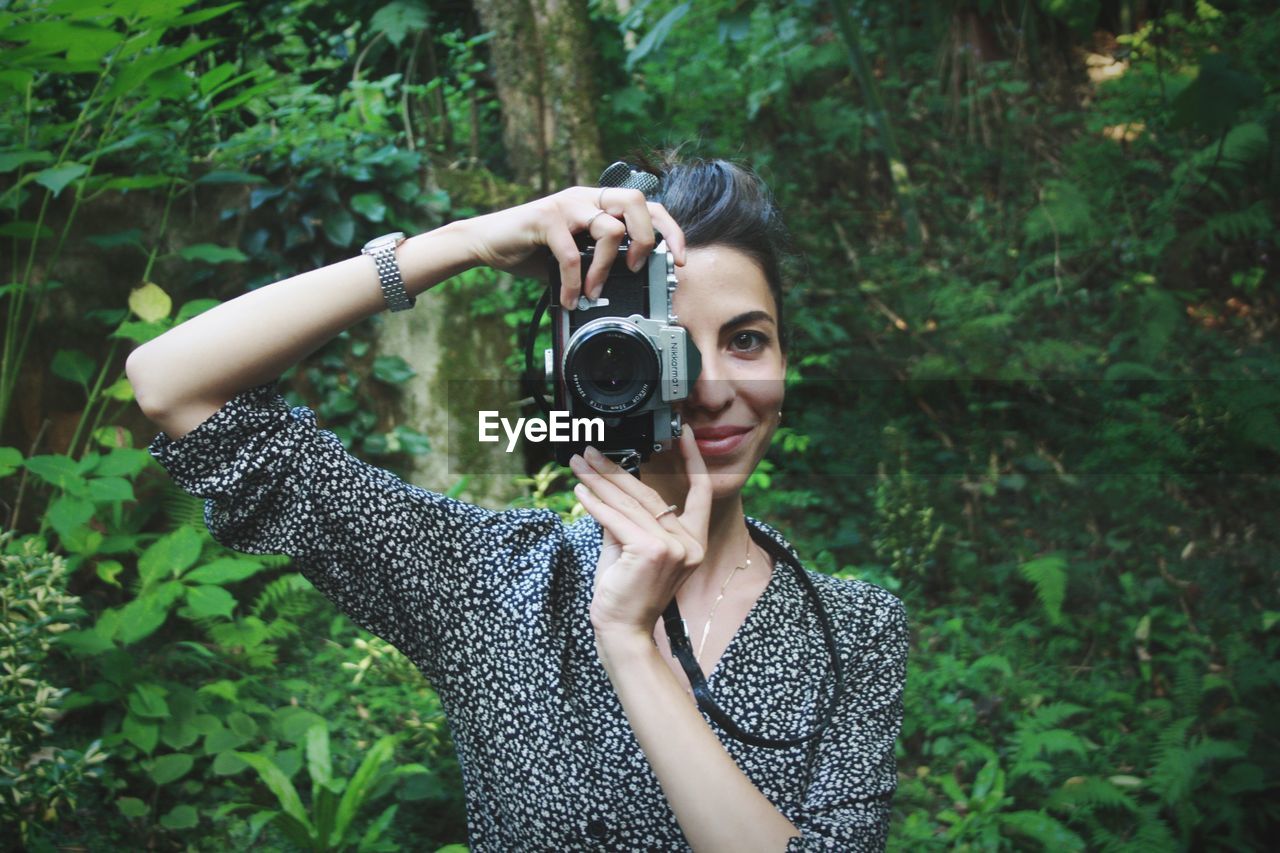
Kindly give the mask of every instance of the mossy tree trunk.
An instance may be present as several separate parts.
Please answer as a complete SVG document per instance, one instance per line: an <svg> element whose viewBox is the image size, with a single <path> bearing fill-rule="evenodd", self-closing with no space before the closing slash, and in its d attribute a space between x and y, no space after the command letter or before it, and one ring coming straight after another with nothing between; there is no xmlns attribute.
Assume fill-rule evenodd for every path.
<svg viewBox="0 0 1280 853"><path fill-rule="evenodd" d="M592 56L586 0L477 0L474 4L483 26L495 34L489 45L504 124L504 142L514 179L543 195L573 184L593 184L603 166L596 115L597 89L592 71Z"/></svg>

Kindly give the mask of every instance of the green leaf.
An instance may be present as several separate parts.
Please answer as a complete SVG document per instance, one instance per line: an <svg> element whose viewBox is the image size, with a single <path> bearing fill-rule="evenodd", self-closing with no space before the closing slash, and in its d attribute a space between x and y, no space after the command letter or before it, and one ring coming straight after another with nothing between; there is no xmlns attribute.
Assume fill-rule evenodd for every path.
<svg viewBox="0 0 1280 853"><path fill-rule="evenodd" d="M172 830L192 829L198 825L199 817L197 810L191 805L182 804L176 806L160 819L161 825Z"/></svg>
<svg viewBox="0 0 1280 853"><path fill-rule="evenodd" d="M423 3L412 0L394 0L377 10L370 20L369 29L375 33L384 33L391 44L398 48L409 34L423 31L428 25L428 9Z"/></svg>
<svg viewBox="0 0 1280 853"><path fill-rule="evenodd" d="M43 170L34 175L34 180L51 191L56 198L69 183L90 171L87 165L75 163L69 163L64 165Z"/></svg>
<svg viewBox="0 0 1280 853"><path fill-rule="evenodd" d="M1019 570L1023 577L1035 585L1037 597L1046 611L1052 624L1058 625L1061 621L1061 608L1064 600L1067 581L1067 562L1062 556L1054 554L1041 557L1020 565Z"/></svg>
<svg viewBox="0 0 1280 853"><path fill-rule="evenodd" d="M125 230L104 234L88 236L85 241L96 247L106 249L124 246L130 246L142 249L142 233L137 227Z"/></svg>
<svg viewBox="0 0 1280 853"><path fill-rule="evenodd" d="M36 238L43 239L53 236L54 231L46 225L42 225L37 228L36 223L29 221L21 220L7 223L0 227L0 237L14 237L25 240ZM18 285L11 285L16 289Z"/></svg>
<svg viewBox="0 0 1280 853"><path fill-rule="evenodd" d="M403 384L417 375L413 368L402 357L393 355L391 356L380 356L374 359L372 370L373 376L378 380L392 384Z"/></svg>
<svg viewBox="0 0 1280 853"><path fill-rule="evenodd" d="M377 193L361 193L352 197L350 201L351 208L360 215L372 222L379 223L385 220L387 207L381 195Z"/></svg>
<svg viewBox="0 0 1280 853"><path fill-rule="evenodd" d="M627 71L631 71L635 65L651 53L659 49L677 22L687 14L692 6L692 2L685 2L679 4L666 13L629 53L625 61L625 67Z"/></svg>
<svg viewBox="0 0 1280 853"><path fill-rule="evenodd" d="M96 564L95 569L96 575L107 584L121 588L118 577L124 568L123 564L115 560L102 560Z"/></svg>
<svg viewBox="0 0 1280 853"><path fill-rule="evenodd" d="M101 477L131 477L144 469L151 457L147 450L130 447L114 449L105 455L94 472Z"/></svg>
<svg viewBox="0 0 1280 853"><path fill-rule="evenodd" d="M150 754L154 749L157 743L159 734L159 726L152 722L146 722L136 717L131 713L127 713L121 727L121 731L126 740L132 743L145 753Z"/></svg>
<svg viewBox="0 0 1280 853"><path fill-rule="evenodd" d="M199 733L192 721L187 718L180 719L172 717L161 724L161 740L167 745L177 750L184 750L193 745L199 738Z"/></svg>
<svg viewBox="0 0 1280 853"><path fill-rule="evenodd" d="M128 480L118 477L98 477L88 481L88 496L92 501L104 503L130 501L135 500L132 484Z"/></svg>
<svg viewBox="0 0 1280 853"><path fill-rule="evenodd" d="M174 581L170 581L154 587L120 609L119 638L123 644L127 645L140 641L160 628L166 620L172 604L182 595L184 588L182 584Z"/></svg>
<svg viewBox="0 0 1280 853"><path fill-rule="evenodd" d="M94 630L80 630L62 633L54 640L55 644L71 651L74 655L84 657L92 657L112 650L116 647L110 640Z"/></svg>
<svg viewBox="0 0 1280 853"><path fill-rule="evenodd" d="M22 467L23 459L21 452L14 447L0 447L0 477L8 476Z"/></svg>
<svg viewBox="0 0 1280 853"><path fill-rule="evenodd" d="M217 264L227 262L242 262L247 260L247 256L237 248L229 247L223 247L212 244L205 243L185 247L176 254L187 260L194 260L212 264Z"/></svg>
<svg viewBox="0 0 1280 853"><path fill-rule="evenodd" d="M194 529L188 525L183 525L172 533L162 537L145 550L138 561L138 571L145 585L150 585L166 577L179 577L199 559L202 544L200 537Z"/></svg>
<svg viewBox="0 0 1280 853"><path fill-rule="evenodd" d="M1003 826L1014 833L1029 837L1042 845L1044 849L1059 851L1078 851L1086 849L1082 839L1059 822L1043 812L1023 811L998 814L998 818Z"/></svg>
<svg viewBox="0 0 1280 853"><path fill-rule="evenodd" d="M219 184L268 183L267 178L245 172L224 170L216 170L205 174L196 181L197 184Z"/></svg>
<svg viewBox="0 0 1280 853"><path fill-rule="evenodd" d="M33 474L53 486L75 494L82 494L88 489L85 480L80 476L78 464L69 457L60 455L42 455L29 458L23 464Z"/></svg>
<svg viewBox="0 0 1280 853"><path fill-rule="evenodd" d="M147 323L125 322L108 336L127 339L140 344L153 339L168 330L169 325L161 323Z"/></svg>
<svg viewBox="0 0 1280 853"><path fill-rule="evenodd" d="M235 752L227 751L217 753L212 764L212 770L217 775L224 776L233 775L246 769L247 765L239 758Z"/></svg>
<svg viewBox="0 0 1280 853"><path fill-rule="evenodd" d="M47 151L33 150L15 150L17 151L0 152L0 174L14 171L23 166L33 163L46 163L54 160L53 155Z"/></svg>
<svg viewBox="0 0 1280 853"><path fill-rule="evenodd" d="M92 502L79 497L68 495L63 495L55 500L51 505L47 513L48 520L60 536L67 537L73 535L76 530L84 526L94 517L94 507Z"/></svg>
<svg viewBox="0 0 1280 853"><path fill-rule="evenodd" d="M113 177L96 186L95 189L110 191L142 189L151 189L163 186L167 186L174 180L170 177L163 175L145 175L143 176L131 176Z"/></svg>
<svg viewBox="0 0 1280 853"><path fill-rule="evenodd" d="M210 299L196 299L183 304L175 318L177 322L183 322L208 310L222 303L220 300Z"/></svg>
<svg viewBox="0 0 1280 853"><path fill-rule="evenodd" d="M183 753L172 753L155 758L150 764L147 771L153 782L158 786L162 786L179 779L190 771L194 764L194 759L191 755Z"/></svg>
<svg viewBox="0 0 1280 853"><path fill-rule="evenodd" d="M239 735L246 738L251 738L257 735L258 731L258 726L252 717L241 711L233 711L227 718L228 727L234 732Z"/></svg>
<svg viewBox="0 0 1280 853"><path fill-rule="evenodd" d="M361 839L357 849L361 853L383 848L376 846L379 840L390 825L398 809L398 804L391 804L371 823Z"/></svg>
<svg viewBox="0 0 1280 853"><path fill-rule="evenodd" d="M301 707L286 707L276 713L276 723L283 739L291 743L298 743L303 742L309 729L315 724L325 722L323 717L321 717L314 712Z"/></svg>
<svg viewBox="0 0 1280 853"><path fill-rule="evenodd" d="M332 244L340 248L348 248L353 245L355 234L355 220L347 209L337 208L324 217L322 225L326 236Z"/></svg>
<svg viewBox="0 0 1280 853"><path fill-rule="evenodd" d="M386 736L375 743L370 749L355 773L351 778L339 804L332 837L343 838L364 801L371 791L384 764L391 760L396 740L395 736Z"/></svg>
<svg viewBox="0 0 1280 853"><path fill-rule="evenodd" d="M218 617L231 618L237 603L233 595L220 586L212 585L200 585L187 588L187 603L196 616L205 618L212 617Z"/></svg>
<svg viewBox="0 0 1280 853"><path fill-rule="evenodd" d="M237 749L248 742L249 738L238 734L228 729L221 729L206 736L203 746L205 753L212 755Z"/></svg>
<svg viewBox="0 0 1280 853"><path fill-rule="evenodd" d="M172 300L164 290L154 283L147 282L142 286L131 291L128 300L128 305L131 311L146 323L153 323L168 317L172 309Z"/></svg>
<svg viewBox="0 0 1280 853"><path fill-rule="evenodd" d="M150 54L129 62L104 93L104 98L109 100L131 92L141 85L156 80L161 87L166 87L180 79L186 80L185 75L169 76L162 76L161 72L181 63L202 52L212 45L219 43L222 39L213 38L189 41L180 46L159 48Z"/></svg>
<svg viewBox="0 0 1280 853"><path fill-rule="evenodd" d="M117 809L127 818L138 818L144 816L149 811L149 807L140 799L132 797L121 797L116 800Z"/></svg>
<svg viewBox="0 0 1280 853"><path fill-rule="evenodd" d="M308 835L312 834L312 826L295 788L287 777L268 757L254 753L239 752L235 755L255 770L262 781L277 799L284 814L298 822L306 831Z"/></svg>
<svg viewBox="0 0 1280 853"><path fill-rule="evenodd" d="M225 584L245 579L263 570L266 566L259 562L250 559L225 557L213 561L193 570L185 575L185 579L190 582L209 584Z"/></svg>
<svg viewBox="0 0 1280 853"><path fill-rule="evenodd" d="M161 685L149 683L140 683L135 686L128 699L128 706L130 711L139 717L154 718L164 718L169 716L170 712L169 707L165 699L169 691Z"/></svg>
<svg viewBox="0 0 1280 853"><path fill-rule="evenodd" d="M314 786L322 786L331 780L331 771L330 744L328 725L326 722L321 721L316 723L307 730L305 738L305 745L308 771Z"/></svg>

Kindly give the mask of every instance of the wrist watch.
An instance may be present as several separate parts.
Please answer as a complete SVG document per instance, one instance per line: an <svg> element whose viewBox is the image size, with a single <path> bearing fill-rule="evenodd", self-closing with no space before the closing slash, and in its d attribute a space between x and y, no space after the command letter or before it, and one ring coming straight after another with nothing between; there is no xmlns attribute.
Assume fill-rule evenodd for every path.
<svg viewBox="0 0 1280 853"><path fill-rule="evenodd" d="M375 263L381 288L387 305L391 312L406 310L415 306L415 298L409 297L405 289L402 275L396 257L395 250L407 238L403 232L393 232L372 239L363 246L361 252L372 257Z"/></svg>

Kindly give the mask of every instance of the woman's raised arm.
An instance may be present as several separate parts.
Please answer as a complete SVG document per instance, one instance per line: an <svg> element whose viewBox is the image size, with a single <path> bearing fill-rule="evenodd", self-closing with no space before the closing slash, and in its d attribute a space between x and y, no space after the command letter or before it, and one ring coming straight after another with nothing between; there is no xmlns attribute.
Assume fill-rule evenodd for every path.
<svg viewBox="0 0 1280 853"><path fill-rule="evenodd" d="M361 255L251 291L197 316L136 349L127 360L126 371L141 410L173 439L187 434L238 393L275 378L342 331L385 308L373 258ZM560 262L565 307L575 304L581 281L580 258L572 235L587 230L596 242L595 258L586 281L588 293L602 285L624 233L631 230L630 262L637 267L654 245L654 224L663 230L679 264L683 262L683 241L678 227L658 204L648 204L639 190L574 187L528 204L452 223L404 241L395 252L408 295L412 297L473 266L484 265L538 275L543 268L535 253L546 245Z"/></svg>
<svg viewBox="0 0 1280 853"><path fill-rule="evenodd" d="M200 424L239 392L275 378L343 330L386 308L373 258L361 255L254 290L206 311L132 351L125 368L141 410L171 437L178 438ZM459 222L407 239L396 252L407 292L411 297L476 264Z"/></svg>

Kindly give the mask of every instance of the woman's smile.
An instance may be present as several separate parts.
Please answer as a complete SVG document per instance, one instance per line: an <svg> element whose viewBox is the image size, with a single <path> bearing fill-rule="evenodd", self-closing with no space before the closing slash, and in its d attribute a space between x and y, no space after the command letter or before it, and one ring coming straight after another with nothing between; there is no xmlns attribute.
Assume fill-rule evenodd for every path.
<svg viewBox="0 0 1280 853"><path fill-rule="evenodd" d="M694 426L693 429L698 448L704 458L724 457L731 454L744 444L750 433L756 428L752 426Z"/></svg>

